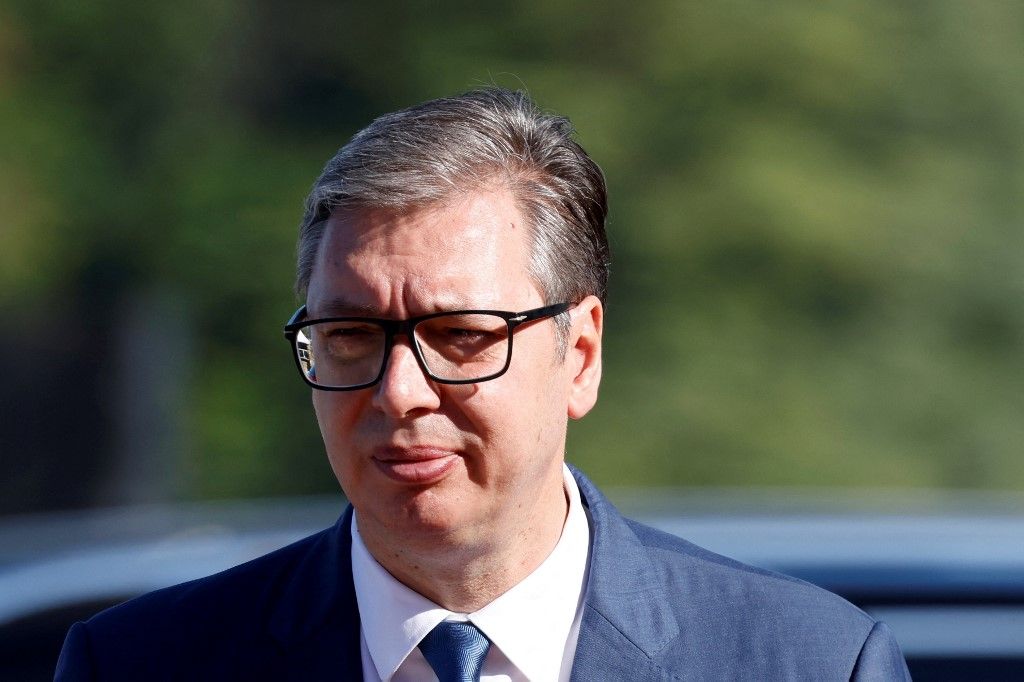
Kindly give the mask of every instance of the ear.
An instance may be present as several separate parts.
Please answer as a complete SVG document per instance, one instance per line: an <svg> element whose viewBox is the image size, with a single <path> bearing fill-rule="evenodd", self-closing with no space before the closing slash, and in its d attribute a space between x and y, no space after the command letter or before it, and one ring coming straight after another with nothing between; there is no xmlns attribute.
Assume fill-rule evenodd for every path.
<svg viewBox="0 0 1024 682"><path fill-rule="evenodd" d="M566 361L570 375L570 381L567 410L568 418L579 419L586 415L596 403L601 376L602 364L603 305L597 297L590 295L571 310L572 322L566 357Z"/></svg>

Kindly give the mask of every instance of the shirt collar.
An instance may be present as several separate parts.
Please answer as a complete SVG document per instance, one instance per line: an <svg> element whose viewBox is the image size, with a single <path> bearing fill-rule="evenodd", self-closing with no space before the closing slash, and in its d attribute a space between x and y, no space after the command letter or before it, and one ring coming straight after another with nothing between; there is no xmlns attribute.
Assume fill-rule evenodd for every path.
<svg viewBox="0 0 1024 682"><path fill-rule="evenodd" d="M351 526L352 542L352 564L353 580L365 642L381 680L388 682L408 655L431 630L448 616L449 612L398 581L371 556L358 531L357 516L354 512Z"/></svg>
<svg viewBox="0 0 1024 682"><path fill-rule="evenodd" d="M577 485L568 468L563 466L564 483L569 503L567 518L558 543L542 564L519 583L480 610L470 614L455 614L439 606L396 580L370 554L358 533L357 514L352 517L352 560L353 578L366 644L381 680L388 681L405 659L437 624L446 619L471 620L527 679L556 679L566 650L566 643L579 607L588 564L589 528Z"/></svg>

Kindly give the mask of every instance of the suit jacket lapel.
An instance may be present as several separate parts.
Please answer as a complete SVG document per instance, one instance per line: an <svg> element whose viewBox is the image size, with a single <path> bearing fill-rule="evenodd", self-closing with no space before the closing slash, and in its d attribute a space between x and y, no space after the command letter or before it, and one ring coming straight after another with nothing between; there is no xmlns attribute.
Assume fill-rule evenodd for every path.
<svg viewBox="0 0 1024 682"><path fill-rule="evenodd" d="M571 469L580 489L592 528L590 564L579 637L572 673L572 680L615 679L660 679L664 676L652 659L679 635L679 625L667 602L665 575L659 575L647 557L647 552L626 521L603 495L575 467Z"/></svg>
<svg viewBox="0 0 1024 682"><path fill-rule="evenodd" d="M646 551L628 524L606 498L577 469L570 467L577 481L591 526L590 566L577 647L571 675L573 680L614 679L660 679L664 676L652 659L679 635L679 626L667 603L666 582L647 559ZM275 652L263 652L261 676L278 679L362 679L360 624L351 571L351 506L332 528L324 532L278 590L269 621L269 631L276 645Z"/></svg>
<svg viewBox="0 0 1024 682"><path fill-rule="evenodd" d="M279 647L279 675L270 675L268 669L260 672L266 678L305 680L316 679L362 679L360 623L351 570L351 530L352 507L349 506L334 527L325 532L290 574L290 580L281 589L269 622L269 630Z"/></svg>

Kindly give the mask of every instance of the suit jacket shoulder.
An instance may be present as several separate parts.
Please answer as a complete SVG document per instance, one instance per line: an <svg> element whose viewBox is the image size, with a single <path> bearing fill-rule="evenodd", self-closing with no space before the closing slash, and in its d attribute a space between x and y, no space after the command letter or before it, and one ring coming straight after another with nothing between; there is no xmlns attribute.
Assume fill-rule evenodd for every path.
<svg viewBox="0 0 1024 682"><path fill-rule="evenodd" d="M573 670L575 679L669 679L691 680L752 679L790 680L909 679L902 656L887 628L836 595L792 577L745 565L621 516L587 479L574 470L592 522L592 554L579 644Z"/></svg>
<svg viewBox="0 0 1024 682"><path fill-rule="evenodd" d="M348 512L333 527L264 556L211 576L153 592L108 609L70 629L57 668L57 680L137 680L326 679L344 670L361 674L359 647L359 622L351 579ZM318 675L322 670L332 670L331 675Z"/></svg>

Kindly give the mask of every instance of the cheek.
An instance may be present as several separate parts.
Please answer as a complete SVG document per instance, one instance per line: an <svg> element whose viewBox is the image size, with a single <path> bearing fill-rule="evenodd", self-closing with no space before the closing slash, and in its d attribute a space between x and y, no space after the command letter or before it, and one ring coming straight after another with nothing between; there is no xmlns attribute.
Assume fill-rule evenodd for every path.
<svg viewBox="0 0 1024 682"><path fill-rule="evenodd" d="M338 452L345 450L352 433L351 424L351 416L352 410L351 401L345 399L345 394L315 391L312 399L314 410L325 446L333 466Z"/></svg>
<svg viewBox="0 0 1024 682"><path fill-rule="evenodd" d="M487 425L492 442L501 442L500 451L509 453L514 461L506 465L514 469L527 469L540 465L561 454L565 434L567 392L563 381L561 368L546 361L539 361L525 371L508 376L509 381L486 411L489 418Z"/></svg>
<svg viewBox="0 0 1024 682"><path fill-rule="evenodd" d="M354 409L351 400L347 400L345 394L339 394L315 391L312 402L324 444L329 464L340 486L350 500L354 500L353 495L357 495L361 487L362 474L358 466L359 458L352 456L352 449L353 432L351 424L351 415Z"/></svg>
<svg viewBox="0 0 1024 682"><path fill-rule="evenodd" d="M332 413L326 395L321 391L313 391L312 400L315 415L326 445L328 439L330 424L326 417Z"/></svg>
<svg viewBox="0 0 1024 682"><path fill-rule="evenodd" d="M539 447L557 450L559 455L563 454L566 430L568 402L568 383L566 379L567 374L565 364L546 364L536 384L539 388L535 400L532 413L539 422L534 427Z"/></svg>

